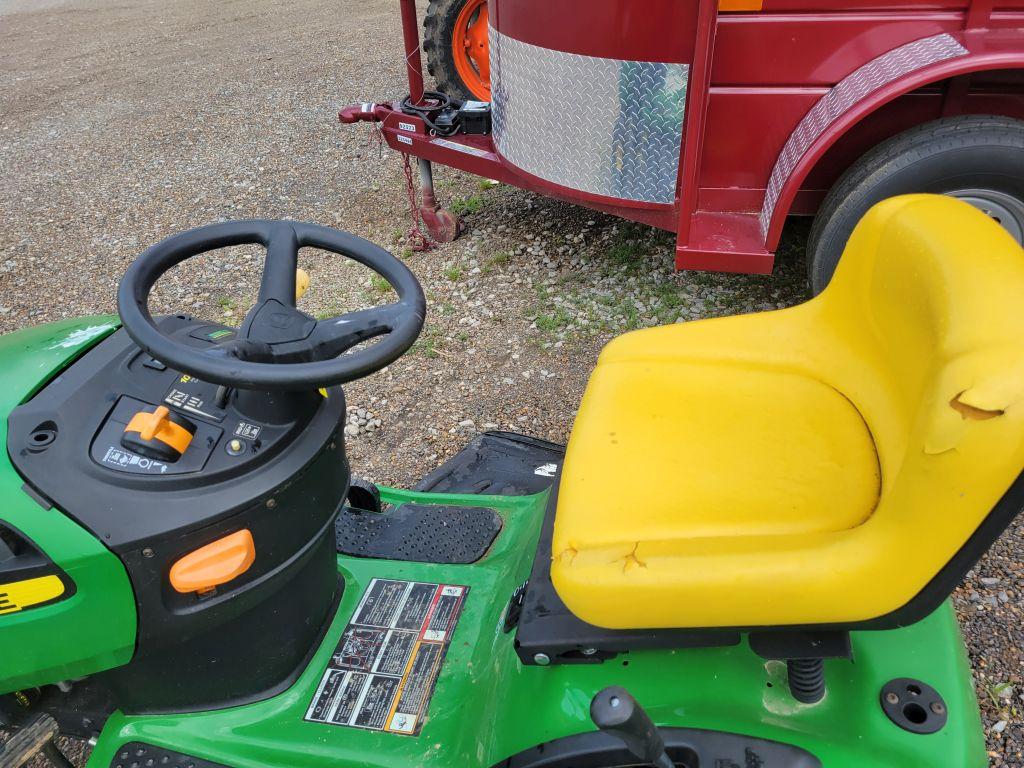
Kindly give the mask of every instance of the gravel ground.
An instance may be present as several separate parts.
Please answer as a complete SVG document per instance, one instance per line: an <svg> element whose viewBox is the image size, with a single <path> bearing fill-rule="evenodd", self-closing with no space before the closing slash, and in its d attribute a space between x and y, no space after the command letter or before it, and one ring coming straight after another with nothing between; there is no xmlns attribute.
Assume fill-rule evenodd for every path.
<svg viewBox="0 0 1024 768"><path fill-rule="evenodd" d="M670 235L438 168L439 195L464 214L469 233L457 242L426 253L411 253L403 240L408 223L401 165L392 153L380 151L366 127L340 127L334 118L338 105L403 93L397 10L392 0L231 0L213 3L190 0L0 0L0 269L0 331L87 313L112 311L117 279L139 250L176 231L228 218L287 217L338 226L400 252L425 286L431 308L424 333L411 354L382 373L347 387L352 417L350 453L357 472L376 481L406 486L451 455L476 431L500 427L564 442L588 373L603 343L635 327L786 306L807 299L802 260L806 225L789 228L773 277L674 273ZM1024 766L1021 608L1024 576L1019 557L1024 526L1018 522L971 574L955 598L966 632L993 766ZM210 255L178 269L161 283L156 306L236 323L255 294L260 253L238 247ZM301 257L314 282L304 302L309 312L327 314L386 301L386 291L363 270L314 251Z"/></svg>

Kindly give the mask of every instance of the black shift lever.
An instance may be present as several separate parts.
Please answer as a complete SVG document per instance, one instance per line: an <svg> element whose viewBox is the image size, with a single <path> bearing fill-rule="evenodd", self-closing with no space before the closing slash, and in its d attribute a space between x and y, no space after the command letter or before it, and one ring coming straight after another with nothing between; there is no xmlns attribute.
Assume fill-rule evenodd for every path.
<svg viewBox="0 0 1024 768"><path fill-rule="evenodd" d="M645 711L626 689L619 686L610 686L597 693L591 701L590 710L591 718L600 730L615 736L621 740L632 754L641 760L658 768L675 768L675 764L667 754L662 736Z"/></svg>

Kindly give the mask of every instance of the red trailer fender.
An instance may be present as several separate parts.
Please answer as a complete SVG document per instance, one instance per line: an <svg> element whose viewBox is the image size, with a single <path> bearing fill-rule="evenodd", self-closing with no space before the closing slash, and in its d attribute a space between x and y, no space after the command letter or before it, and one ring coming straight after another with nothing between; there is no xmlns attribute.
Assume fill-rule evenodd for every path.
<svg viewBox="0 0 1024 768"><path fill-rule="evenodd" d="M913 41L881 55L858 68L838 83L815 104L790 135L781 152L770 176L759 221L768 252L777 248L784 223L794 199L805 178L830 147L853 126L885 104L916 89L953 77L986 70L1024 68L1024 29L972 31L937 35Z"/></svg>

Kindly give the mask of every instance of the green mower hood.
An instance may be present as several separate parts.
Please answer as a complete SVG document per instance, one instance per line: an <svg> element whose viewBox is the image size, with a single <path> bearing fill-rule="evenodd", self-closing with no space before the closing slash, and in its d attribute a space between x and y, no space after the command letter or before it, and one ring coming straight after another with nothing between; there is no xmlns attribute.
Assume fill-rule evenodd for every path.
<svg viewBox="0 0 1024 768"><path fill-rule="evenodd" d="M124 664L131 658L135 647L136 609L131 586L123 565L97 538L27 488L5 450L0 461L0 654L0 693L76 678ZM0 337L0 408L3 445L7 446L7 417L14 408L31 398L78 357L119 327L116 316L99 316L57 322L21 330ZM49 440L60 439L55 430Z"/></svg>

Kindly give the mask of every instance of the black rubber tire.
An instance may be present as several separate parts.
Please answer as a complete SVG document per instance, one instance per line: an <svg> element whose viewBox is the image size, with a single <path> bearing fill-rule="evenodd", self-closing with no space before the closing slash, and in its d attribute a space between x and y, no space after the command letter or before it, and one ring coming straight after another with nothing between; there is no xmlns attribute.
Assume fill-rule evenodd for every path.
<svg viewBox="0 0 1024 768"><path fill-rule="evenodd" d="M874 204L890 197L910 193L943 193L976 188L991 189L1024 202L1024 122L1006 117L973 115L939 119L908 130L880 144L861 158L842 175L829 192L818 211L808 239L807 252L808 275L813 293L820 293L829 282L848 239L857 223Z"/></svg>
<svg viewBox="0 0 1024 768"><path fill-rule="evenodd" d="M424 31L422 47L426 55L428 72L434 79L437 90L459 100L472 100L477 99L463 81L456 68L452 48L452 43L456 19L468 0L429 0L424 22Z"/></svg>

